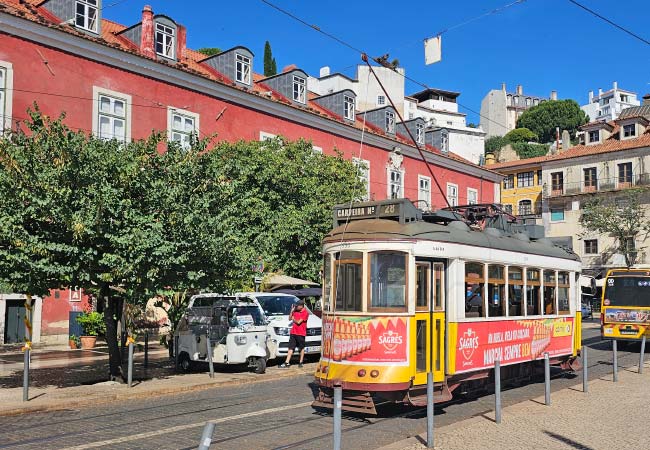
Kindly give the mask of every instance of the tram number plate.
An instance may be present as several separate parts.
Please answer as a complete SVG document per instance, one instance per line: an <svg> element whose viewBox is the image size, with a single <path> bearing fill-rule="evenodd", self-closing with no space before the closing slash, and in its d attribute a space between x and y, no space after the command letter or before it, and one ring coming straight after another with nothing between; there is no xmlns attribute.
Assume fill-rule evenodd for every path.
<svg viewBox="0 0 650 450"><path fill-rule="evenodd" d="M321 346L307 346L309 347L305 347L305 352L308 353L320 353L321 351Z"/></svg>

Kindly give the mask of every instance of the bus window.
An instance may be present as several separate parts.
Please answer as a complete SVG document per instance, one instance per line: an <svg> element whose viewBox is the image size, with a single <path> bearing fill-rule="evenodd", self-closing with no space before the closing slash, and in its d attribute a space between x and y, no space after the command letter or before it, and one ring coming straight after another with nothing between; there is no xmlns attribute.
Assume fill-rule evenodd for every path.
<svg viewBox="0 0 650 450"><path fill-rule="evenodd" d="M505 270L504 266L498 265L488 265L488 317L500 317L506 315L505 308L505 287L506 283L505 278Z"/></svg>
<svg viewBox="0 0 650 450"><path fill-rule="evenodd" d="M556 298L556 274L554 270L543 270L544 280L544 304L543 315L551 315L556 314L555 302Z"/></svg>
<svg viewBox="0 0 650 450"><path fill-rule="evenodd" d="M631 272L630 275L611 277L607 277L605 284L604 305L607 306L650 307L650 278L643 273L638 273Z"/></svg>
<svg viewBox="0 0 650 450"><path fill-rule="evenodd" d="M485 317L484 300L484 286L485 280L484 267L483 263L465 262L465 286L466 290L465 303L465 317Z"/></svg>
<svg viewBox="0 0 650 450"><path fill-rule="evenodd" d="M526 295L527 315L540 315L540 273L539 269L526 269Z"/></svg>
<svg viewBox="0 0 650 450"><path fill-rule="evenodd" d="M362 311L362 262L363 256L362 252L344 251L337 254L336 267L336 277L334 281L336 296L336 310L343 311Z"/></svg>
<svg viewBox="0 0 650 450"><path fill-rule="evenodd" d="M569 282L569 272L558 272L558 309L560 315L570 315L571 313L570 309L569 294L570 285Z"/></svg>
<svg viewBox="0 0 650 450"><path fill-rule="evenodd" d="M523 269L519 267L511 267L508 267L508 316L524 316L523 303Z"/></svg>
<svg viewBox="0 0 650 450"><path fill-rule="evenodd" d="M430 287L430 263L416 263L416 310L429 311L429 299L431 290Z"/></svg>
<svg viewBox="0 0 650 450"><path fill-rule="evenodd" d="M331 262L331 256L328 252L324 256L323 270L324 274L323 291L322 303L324 311L330 311L330 299L332 283Z"/></svg>
<svg viewBox="0 0 650 450"><path fill-rule="evenodd" d="M377 252L370 255L370 308L389 308L401 310L406 310L406 277L407 257L406 253L400 252Z"/></svg>

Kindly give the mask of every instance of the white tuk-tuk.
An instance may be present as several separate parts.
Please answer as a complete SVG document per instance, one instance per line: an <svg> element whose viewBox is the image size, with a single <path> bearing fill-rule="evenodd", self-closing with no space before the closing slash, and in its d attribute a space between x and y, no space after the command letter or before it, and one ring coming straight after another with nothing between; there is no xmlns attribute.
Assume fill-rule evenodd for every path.
<svg viewBox="0 0 650 450"><path fill-rule="evenodd" d="M178 367L184 371L189 371L197 363L201 362L208 363L208 336L212 350L212 360L214 364L246 364L257 373L264 373L268 357L267 342L267 320L259 303L253 298L245 296L231 296L210 293L195 295L191 298L188 308L180 321L175 334L176 355L178 355Z"/></svg>

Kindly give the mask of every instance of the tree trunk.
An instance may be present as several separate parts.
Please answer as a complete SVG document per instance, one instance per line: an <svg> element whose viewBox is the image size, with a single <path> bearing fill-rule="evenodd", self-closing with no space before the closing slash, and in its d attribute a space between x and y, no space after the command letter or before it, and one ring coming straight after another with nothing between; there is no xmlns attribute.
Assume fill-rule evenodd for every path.
<svg viewBox="0 0 650 450"><path fill-rule="evenodd" d="M111 296L108 284L102 285L100 294L104 303L104 317L106 328L105 336L109 352L109 375L111 381L124 381L121 365L122 365L122 360L118 344L117 327L117 322L116 318L120 312L118 309L118 299Z"/></svg>

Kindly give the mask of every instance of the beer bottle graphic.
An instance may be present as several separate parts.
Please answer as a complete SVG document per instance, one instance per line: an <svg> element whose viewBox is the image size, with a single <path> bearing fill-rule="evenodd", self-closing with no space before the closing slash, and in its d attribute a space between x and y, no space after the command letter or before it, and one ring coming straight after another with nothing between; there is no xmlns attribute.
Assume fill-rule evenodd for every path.
<svg viewBox="0 0 650 450"><path fill-rule="evenodd" d="M341 324L340 319L335 319L334 323L333 346L333 361L341 361L342 357L342 345Z"/></svg>

